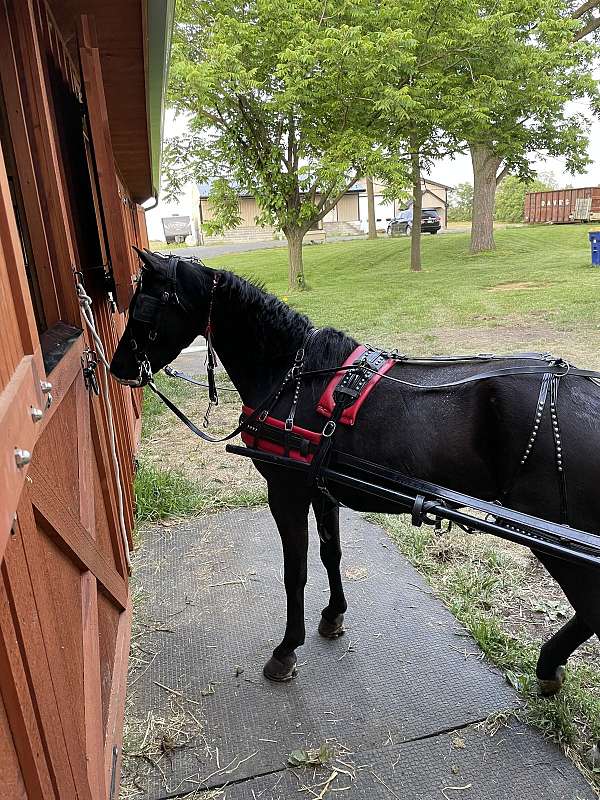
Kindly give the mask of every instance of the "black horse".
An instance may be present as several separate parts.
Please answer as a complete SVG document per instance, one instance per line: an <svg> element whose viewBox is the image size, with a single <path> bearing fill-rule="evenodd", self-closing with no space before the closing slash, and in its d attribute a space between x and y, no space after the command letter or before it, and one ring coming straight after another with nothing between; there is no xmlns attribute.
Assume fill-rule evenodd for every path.
<svg viewBox="0 0 600 800"><path fill-rule="evenodd" d="M540 418L535 449L513 479L533 429L541 375L518 374L487 379L448 389L416 389L382 380L366 399L354 427L337 426L334 448L485 500L502 500L508 507L559 522L564 514L550 409ZM255 285L229 272L214 271L201 264L143 253L143 294L138 287L126 329L112 360L111 372L119 381L138 387L151 377L141 370L146 358L153 373L170 363L195 337L206 332L208 322L216 352L247 407L256 408L282 381L312 326L309 319ZM335 498L309 485L294 472L281 467L254 462L268 484L268 502L282 539L287 603L287 622L284 637L263 669L268 679L286 681L295 674L296 650L305 641L304 592L307 576L308 514L312 504L321 536L320 555L329 577L330 597L319 624L321 636L333 638L343 633L343 621L347 606L341 579L338 501L358 510L387 511L383 502L340 487ZM568 524L591 533L600 531L600 391L592 381L567 376L561 383L557 402L560 413L563 474L568 496ZM551 555L535 553L562 588L576 614L541 649L536 671L542 692L548 695L558 691L564 679L564 666L573 651L594 634L600 635L600 576L594 567L571 563ZM358 342L340 331L327 327L312 338L305 359L305 370L337 367L353 352ZM468 363L421 365L398 363L389 374L421 385L449 382L481 371L481 364ZM325 421L314 408L331 376L306 378L297 407L296 424L320 432ZM289 408L293 387L287 387L272 414L284 418ZM508 357L501 365L508 367L516 363Z"/></svg>

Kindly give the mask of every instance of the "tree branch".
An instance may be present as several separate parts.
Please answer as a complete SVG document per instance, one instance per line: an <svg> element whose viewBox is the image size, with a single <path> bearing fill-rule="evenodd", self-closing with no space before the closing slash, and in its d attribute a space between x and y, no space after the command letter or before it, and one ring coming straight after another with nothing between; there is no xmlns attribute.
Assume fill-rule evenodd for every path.
<svg viewBox="0 0 600 800"><path fill-rule="evenodd" d="M354 185L359 179L360 175L357 172L355 176L340 193L331 200L327 201L322 205L322 203L319 204L320 212L316 221L321 219L334 208L341 199ZM328 197L331 193L331 189L328 195Z"/></svg>
<svg viewBox="0 0 600 800"><path fill-rule="evenodd" d="M496 177L496 186L500 186L499 185L504 178L508 175L510 171L510 167L506 164Z"/></svg>
<svg viewBox="0 0 600 800"><path fill-rule="evenodd" d="M587 0L572 13L572 17L575 19L579 18L589 11L596 8L600 8L600 0Z"/></svg>
<svg viewBox="0 0 600 800"><path fill-rule="evenodd" d="M600 17L593 16L581 29L574 34L574 41L578 41L586 37L595 30L600 27Z"/></svg>

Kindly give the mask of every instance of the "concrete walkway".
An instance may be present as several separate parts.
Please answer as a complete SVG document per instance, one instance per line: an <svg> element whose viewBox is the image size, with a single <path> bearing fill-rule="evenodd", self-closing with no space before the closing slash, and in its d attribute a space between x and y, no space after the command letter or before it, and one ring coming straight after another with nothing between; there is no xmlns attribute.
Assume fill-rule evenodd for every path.
<svg viewBox="0 0 600 800"><path fill-rule="evenodd" d="M135 669L130 679L127 748L138 755L126 760L125 786L132 786L133 777L140 793L124 795L154 799L192 795L199 800L288 800L294 798L368 800L582 800L595 797L581 775L554 745L510 716L520 701L501 674L485 662L473 640L436 598L379 527L350 512L343 511L344 572L349 604L346 636L327 642L316 634L320 611L327 601L327 584L318 556L318 539L312 526L306 607L307 641L299 651L299 676L288 685L271 684L262 677L262 666L283 633L285 611L279 536L266 509L234 511L148 531L137 555L134 573L141 598L132 656ZM324 762L290 768L288 758L295 751L296 761Z"/></svg>

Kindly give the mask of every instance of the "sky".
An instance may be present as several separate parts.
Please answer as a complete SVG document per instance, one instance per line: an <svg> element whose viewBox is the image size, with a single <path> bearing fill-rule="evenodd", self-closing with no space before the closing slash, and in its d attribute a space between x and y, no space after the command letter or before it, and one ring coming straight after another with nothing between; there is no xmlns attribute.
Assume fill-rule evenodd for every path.
<svg viewBox="0 0 600 800"><path fill-rule="evenodd" d="M586 172L573 176L567 172L562 159L535 160L534 167L538 172L553 173L560 187L567 184L577 187L600 185L600 119L592 117L586 105L582 103L572 103L570 109L572 113L583 112L591 119L591 125L588 150L591 160ZM456 156L454 159L446 158L436 163L428 176L433 180L452 186L465 182L472 182L473 176L469 154ZM148 212L146 216L150 240L164 239L161 218L175 213L190 214L185 198L180 198L179 202L167 203L161 198L157 208ZM164 134L166 138L185 132L186 123L184 118L180 116L176 118L171 110L166 112ZM600 80L600 69L597 74Z"/></svg>

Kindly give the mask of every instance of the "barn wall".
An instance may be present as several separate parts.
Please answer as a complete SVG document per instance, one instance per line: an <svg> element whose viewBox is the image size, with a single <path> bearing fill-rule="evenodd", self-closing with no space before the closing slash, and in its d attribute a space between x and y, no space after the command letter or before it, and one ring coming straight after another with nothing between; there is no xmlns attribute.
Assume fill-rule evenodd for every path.
<svg viewBox="0 0 600 800"><path fill-rule="evenodd" d="M113 774L118 775L131 608L128 584L127 553L134 521L132 478L140 427L141 395L110 380L108 397L101 383L96 395L82 370L94 357L95 345L84 322L75 289L76 277L92 300L97 330L110 357L126 322L122 313L138 266L130 245L147 246L144 212L116 170L106 115L106 102L92 20L82 20L79 32L80 61L73 59L63 41L77 33L59 29L43 0L6 0L0 3L0 79L4 103L0 111L0 536L0 773L9 798L106 800ZM118 286L111 303L104 275L110 267ZM16 459L15 445L28 454L25 460ZM118 464L112 456L113 430Z"/></svg>

